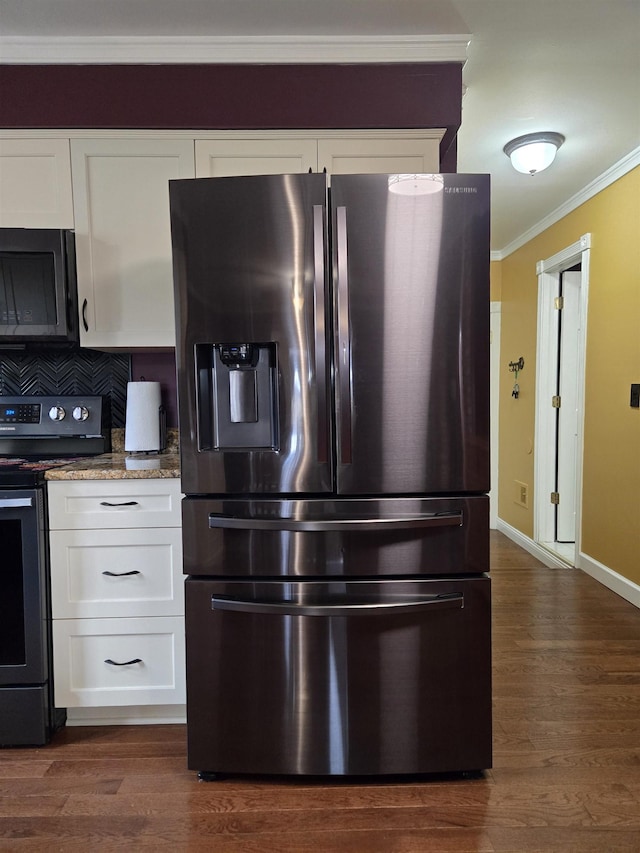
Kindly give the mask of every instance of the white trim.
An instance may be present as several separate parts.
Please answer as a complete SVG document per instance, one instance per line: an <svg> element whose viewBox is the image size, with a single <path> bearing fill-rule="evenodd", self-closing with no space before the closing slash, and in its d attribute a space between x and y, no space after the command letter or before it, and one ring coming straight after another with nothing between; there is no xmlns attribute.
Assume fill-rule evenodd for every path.
<svg viewBox="0 0 640 853"><path fill-rule="evenodd" d="M582 552L578 555L577 568L592 577L597 581L635 606L640 608L640 585L623 576ZM562 568L572 571L573 569L521 532L498 517L497 524L497 530L502 533L549 568Z"/></svg>
<svg viewBox="0 0 640 853"><path fill-rule="evenodd" d="M97 726L116 725L181 724L186 723L186 705L182 704L167 705L96 707L73 707L67 709L67 726L82 726L93 725Z"/></svg>
<svg viewBox="0 0 640 853"><path fill-rule="evenodd" d="M566 562L558 558L517 529L498 517L497 522L497 530L502 533L545 565L550 568L559 568L569 570L574 570Z"/></svg>
<svg viewBox="0 0 640 853"><path fill-rule="evenodd" d="M579 553L579 568L609 589L629 602L640 609L640 586L594 559L583 553Z"/></svg>
<svg viewBox="0 0 640 853"><path fill-rule="evenodd" d="M545 273L552 273L564 271L568 266L572 266L581 259L581 253L591 248L591 234L587 233L574 243L547 259L538 261L536 267L536 271L538 275Z"/></svg>
<svg viewBox="0 0 640 853"><path fill-rule="evenodd" d="M337 36L167 37L5 37L0 39L0 61L5 64L102 64L139 63L172 64L177 63L198 64L209 63L286 64L394 62L466 62L470 34L435 34L391 36Z"/></svg>
<svg viewBox="0 0 640 853"><path fill-rule="evenodd" d="M170 130L138 129L61 129L0 129L0 139L77 139L106 139L110 138L125 139L188 139L207 140L214 139L225 140L236 139L240 140L291 139L372 139L433 139L441 141L445 132L445 128L377 129L321 129L233 130L181 129Z"/></svg>
<svg viewBox="0 0 640 853"><path fill-rule="evenodd" d="M635 168L640 164L640 146L624 157L581 190L505 247L494 254L500 255L494 260L503 260L511 254L590 199Z"/></svg>
<svg viewBox="0 0 640 853"><path fill-rule="evenodd" d="M499 426L500 350L501 314L501 301L490 301L490 331L492 336L490 348L490 453L491 488L489 495L490 501L490 528L495 529L497 522L499 471ZM494 332L497 336L497 340L493 340Z"/></svg>

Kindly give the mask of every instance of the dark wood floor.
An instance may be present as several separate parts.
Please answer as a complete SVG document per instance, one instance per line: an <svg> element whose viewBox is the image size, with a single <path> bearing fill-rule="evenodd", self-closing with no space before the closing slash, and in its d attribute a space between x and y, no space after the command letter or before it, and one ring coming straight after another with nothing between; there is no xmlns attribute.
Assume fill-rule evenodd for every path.
<svg viewBox="0 0 640 853"><path fill-rule="evenodd" d="M66 728L46 749L0 749L0 850L106 851L110 850L243 851L254 853L373 853L498 851L550 853L640 851L640 611L577 570L548 569L496 532L492 539L492 568L494 599L494 768L476 780L379 781L361 785L350 782L320 783L251 779L201 783L185 766L185 727L171 726Z"/></svg>

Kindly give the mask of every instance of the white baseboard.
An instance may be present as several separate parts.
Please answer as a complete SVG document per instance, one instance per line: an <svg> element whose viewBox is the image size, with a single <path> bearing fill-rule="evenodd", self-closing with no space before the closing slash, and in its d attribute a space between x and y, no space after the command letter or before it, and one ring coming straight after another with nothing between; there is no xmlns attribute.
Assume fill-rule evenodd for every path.
<svg viewBox="0 0 640 853"><path fill-rule="evenodd" d="M581 552L578 558L576 567L592 577L609 589L640 609L640 586L612 570L585 554ZM532 555L545 565L551 568L568 568L566 564L520 531L498 517L496 529Z"/></svg>
<svg viewBox="0 0 640 853"><path fill-rule="evenodd" d="M635 606L640 608L640 585L639 585L610 569L596 560L581 552L579 558L579 568L611 590L625 599Z"/></svg>
<svg viewBox="0 0 640 853"><path fill-rule="evenodd" d="M184 724L186 720L186 705L163 705L161 706L129 706L71 708L67 709L67 726L73 726L139 725L160 724Z"/></svg>
<svg viewBox="0 0 640 853"><path fill-rule="evenodd" d="M497 520L496 529L532 555L546 566L552 568L561 568L565 569L570 568L567 563L552 554L523 533L499 518Z"/></svg>

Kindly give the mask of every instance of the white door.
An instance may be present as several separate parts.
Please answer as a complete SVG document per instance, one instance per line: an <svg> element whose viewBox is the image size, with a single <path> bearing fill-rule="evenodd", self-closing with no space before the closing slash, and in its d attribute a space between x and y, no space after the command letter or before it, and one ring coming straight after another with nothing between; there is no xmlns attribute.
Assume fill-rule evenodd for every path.
<svg viewBox="0 0 640 853"><path fill-rule="evenodd" d="M557 434L557 491L559 495L559 502L556 506L556 542L575 542L577 440L578 424L578 405L577 382L579 349L578 345L580 331L579 324L581 271L564 271L561 276L561 294L563 298L563 308L561 314L558 353L558 394L562 403L558 411Z"/></svg>
<svg viewBox="0 0 640 853"><path fill-rule="evenodd" d="M590 250L591 235L587 233L574 243L552 256L537 263L538 285L538 314L536 384L534 541L543 547L547 556L542 560L548 565L576 565L580 551L585 369ZM564 285L565 307L559 311L558 298ZM559 409L552 405L555 396L560 396L561 404Z"/></svg>

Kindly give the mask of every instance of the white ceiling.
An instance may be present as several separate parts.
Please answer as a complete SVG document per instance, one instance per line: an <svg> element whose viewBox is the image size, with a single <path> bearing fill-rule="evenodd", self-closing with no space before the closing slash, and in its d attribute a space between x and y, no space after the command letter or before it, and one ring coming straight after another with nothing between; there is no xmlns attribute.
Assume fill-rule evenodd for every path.
<svg viewBox="0 0 640 853"><path fill-rule="evenodd" d="M404 59L408 61L460 59L469 40L463 77L466 90L458 148L458 170L492 174L492 249L506 253L573 201L583 198L585 188L621 161L637 164L640 139L640 0L0 0L0 62L122 61L161 61L179 44L181 57L198 55L196 60L227 61L234 55L243 62L272 45L272 55L299 62L301 53L309 60L350 61ZM554 130L567 138L550 170L532 177L515 173L501 149L509 139L536 130Z"/></svg>

